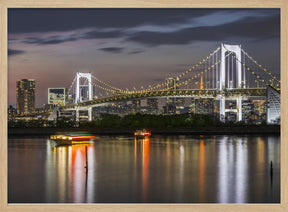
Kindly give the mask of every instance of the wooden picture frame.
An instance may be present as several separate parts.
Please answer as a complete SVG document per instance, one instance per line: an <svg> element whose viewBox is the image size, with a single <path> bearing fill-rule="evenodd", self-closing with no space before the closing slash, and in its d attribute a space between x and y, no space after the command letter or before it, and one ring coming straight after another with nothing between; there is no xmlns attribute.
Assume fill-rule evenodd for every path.
<svg viewBox="0 0 288 212"><path fill-rule="evenodd" d="M0 211L90 211L92 210L109 211L189 211L193 210L198 211L288 211L288 155L286 152L288 149L288 121L288 110L285 108L288 103L287 93L288 67L288 47L287 43L288 37L288 2L285 0L258 0L242 1L220 0L216 1L210 0L200 0L160 1L162 0L152 1L129 0L121 1L113 0L107 1L97 0L93 1L89 0L75 0L77 1L61 0L54 1L46 0L40 0L36 1L30 0L0 0L0 24L1 28L0 39L1 40L0 47L1 51L0 58L1 75L0 80L0 113L1 111L0 121L1 125L0 130L1 139L0 144ZM7 95L8 77L8 73L7 69L8 65L7 42L8 44L7 33L7 18L8 8L58 8L64 8L137 8L141 7L146 8L281 8L281 14L281 91L281 161L281 204L229 204L225 205L221 204L80 204L8 204L7 197L7 173L8 167L7 158L7 142L8 138L7 129L7 116L8 100Z"/></svg>

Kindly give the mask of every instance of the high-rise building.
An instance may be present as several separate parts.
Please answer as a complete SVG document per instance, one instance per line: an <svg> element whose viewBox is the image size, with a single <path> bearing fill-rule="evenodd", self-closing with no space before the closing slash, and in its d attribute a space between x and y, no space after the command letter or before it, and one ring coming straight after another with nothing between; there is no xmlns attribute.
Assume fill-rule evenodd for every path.
<svg viewBox="0 0 288 212"><path fill-rule="evenodd" d="M65 106L65 105L67 102L68 98L67 93L67 89L65 88L48 88L48 104L51 104L61 106Z"/></svg>
<svg viewBox="0 0 288 212"><path fill-rule="evenodd" d="M16 106L18 113L23 114L27 114L33 112L35 109L35 80L33 79L23 79L21 80L17 80L16 86L16 94L17 104Z"/></svg>
<svg viewBox="0 0 288 212"><path fill-rule="evenodd" d="M153 114L157 114L158 112L158 98L147 98L147 106L149 113Z"/></svg>

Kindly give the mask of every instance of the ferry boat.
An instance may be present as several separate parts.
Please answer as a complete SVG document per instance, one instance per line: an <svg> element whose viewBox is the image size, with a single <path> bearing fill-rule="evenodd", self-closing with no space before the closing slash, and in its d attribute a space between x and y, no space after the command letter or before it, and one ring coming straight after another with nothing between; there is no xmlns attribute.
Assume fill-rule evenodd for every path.
<svg viewBox="0 0 288 212"><path fill-rule="evenodd" d="M135 138L147 138L151 136L151 132L145 129L141 129L143 130L136 130L134 133Z"/></svg>
<svg viewBox="0 0 288 212"><path fill-rule="evenodd" d="M79 144L83 144L92 143L94 141L95 137L94 135L88 134L67 134L63 135L52 135L51 134L50 139L54 141L59 145L66 145Z"/></svg>

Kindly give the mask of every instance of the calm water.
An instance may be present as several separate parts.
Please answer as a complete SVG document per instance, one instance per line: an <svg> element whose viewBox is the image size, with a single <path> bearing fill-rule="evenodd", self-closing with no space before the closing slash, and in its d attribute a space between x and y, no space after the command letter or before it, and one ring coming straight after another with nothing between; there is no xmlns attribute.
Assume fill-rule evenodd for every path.
<svg viewBox="0 0 288 212"><path fill-rule="evenodd" d="M14 203L280 203L280 136L154 136L147 140L136 140L132 137L119 136L113 137L103 136L96 140L94 144L56 147L54 142L45 137L39 138L10 138L8 145L8 203ZM85 171L86 156L85 151L87 146L88 172ZM273 161L273 176L270 175L270 161Z"/></svg>

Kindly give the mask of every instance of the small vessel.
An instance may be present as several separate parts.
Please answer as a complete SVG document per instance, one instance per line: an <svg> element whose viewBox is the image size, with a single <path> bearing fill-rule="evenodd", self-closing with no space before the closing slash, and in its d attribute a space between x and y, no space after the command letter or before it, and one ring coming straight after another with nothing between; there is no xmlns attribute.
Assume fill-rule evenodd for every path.
<svg viewBox="0 0 288 212"><path fill-rule="evenodd" d="M151 136L151 132L145 129L141 129L143 130L136 130L134 133L135 138L149 138L147 137Z"/></svg>
<svg viewBox="0 0 288 212"><path fill-rule="evenodd" d="M90 134L66 134L64 135L52 135L51 134L50 139L54 141L59 145L64 145L81 144L85 144L93 142L95 138L95 136Z"/></svg>

